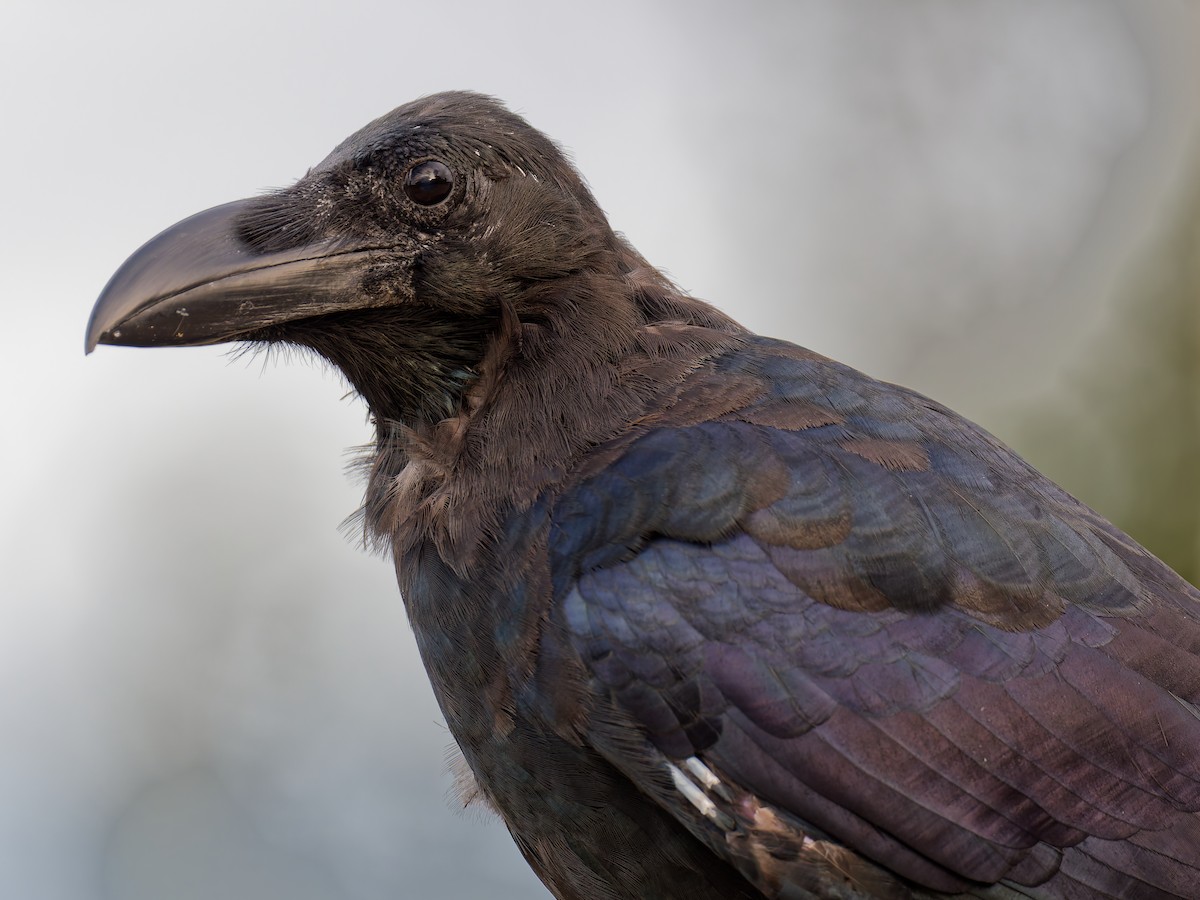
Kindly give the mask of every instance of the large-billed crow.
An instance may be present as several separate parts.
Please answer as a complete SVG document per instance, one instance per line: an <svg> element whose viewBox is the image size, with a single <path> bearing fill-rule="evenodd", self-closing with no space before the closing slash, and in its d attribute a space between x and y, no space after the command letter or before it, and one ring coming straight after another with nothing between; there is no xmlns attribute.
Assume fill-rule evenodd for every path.
<svg viewBox="0 0 1200 900"><path fill-rule="evenodd" d="M754 335L707 304L682 294L610 228L587 187L550 140L488 97L449 92L404 105L352 135L291 188L202 212L152 239L118 270L94 308L86 344L189 345L228 341L281 342L313 349L340 369L373 411L377 445L364 508L371 533L393 553L404 603L445 718L481 788L542 880L558 898L1065 898L1200 897L1200 606L1196 590L1120 531L1047 480L986 432L934 402L796 346Z"/></svg>

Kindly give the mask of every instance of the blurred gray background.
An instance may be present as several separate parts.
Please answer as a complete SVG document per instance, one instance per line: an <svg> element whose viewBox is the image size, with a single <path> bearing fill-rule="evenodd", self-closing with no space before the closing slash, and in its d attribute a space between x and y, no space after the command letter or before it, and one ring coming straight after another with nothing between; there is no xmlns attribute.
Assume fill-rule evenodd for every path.
<svg viewBox="0 0 1200 900"><path fill-rule="evenodd" d="M224 349L81 352L87 313L109 274L144 240L188 213L295 179L366 120L427 91L466 87L498 95L569 148L616 227L682 285L751 325L922 390L980 421L1195 579L1200 511L1198 364L1200 273L1200 3L1188 0L821 0L770 3L608 2L601 4L446 2L95 3L7 0L0 9L3 198L0 216L0 897L16 900L342 900L546 897L496 820L452 808L443 756L449 741L413 648L388 562L365 555L337 526L358 504L361 486L342 472L347 449L370 438L364 410L335 376L306 361L230 358Z"/></svg>

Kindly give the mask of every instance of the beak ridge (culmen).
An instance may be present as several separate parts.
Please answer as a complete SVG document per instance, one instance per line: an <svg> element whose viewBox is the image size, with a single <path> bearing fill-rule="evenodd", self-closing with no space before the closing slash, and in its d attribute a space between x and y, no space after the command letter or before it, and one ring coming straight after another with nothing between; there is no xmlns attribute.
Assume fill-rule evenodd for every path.
<svg viewBox="0 0 1200 900"><path fill-rule="evenodd" d="M239 200L212 208L192 216L163 231L140 248L114 274L96 301L87 328L85 349L89 354L98 343L138 346L175 346L217 343L233 339L270 325L333 311L391 304L394 299L362 292L363 276L372 260L388 254L388 248L367 248L333 240L314 241L294 248L257 253L238 237L238 221L254 200Z"/></svg>

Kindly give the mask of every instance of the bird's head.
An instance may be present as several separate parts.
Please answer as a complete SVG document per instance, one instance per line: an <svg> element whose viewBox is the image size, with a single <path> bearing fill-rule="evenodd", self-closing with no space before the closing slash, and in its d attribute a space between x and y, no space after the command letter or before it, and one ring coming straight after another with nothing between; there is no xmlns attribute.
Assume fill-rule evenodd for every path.
<svg viewBox="0 0 1200 900"><path fill-rule="evenodd" d="M496 101L478 94L455 92L426 97L396 109L355 133L290 188L208 209L171 227L136 251L113 276L95 305L87 330L87 351L99 343L151 346L199 345L230 341L283 342L310 347L338 365L378 415L435 418L453 404L455 387L466 381L506 314L530 321L555 314L546 287L585 273L617 273L632 252L614 235L587 187L553 142Z"/></svg>

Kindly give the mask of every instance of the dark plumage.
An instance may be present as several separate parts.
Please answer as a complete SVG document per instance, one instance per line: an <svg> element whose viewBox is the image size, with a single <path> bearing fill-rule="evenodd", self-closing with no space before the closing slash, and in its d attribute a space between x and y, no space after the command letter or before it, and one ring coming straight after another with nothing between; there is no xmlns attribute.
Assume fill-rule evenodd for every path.
<svg viewBox="0 0 1200 900"><path fill-rule="evenodd" d="M369 529L393 553L404 601L445 718L486 798L500 813L528 861L558 898L1052 898L1195 898L1200 886L1200 614L1196 590L1108 522L1049 482L986 432L930 400L789 344L753 335L706 304L682 294L611 230L589 191L550 141L490 98L452 92L415 101L366 126L290 189L205 212L154 239L116 274L95 308L87 341L147 345L245 340L311 347L343 371L374 413L378 446L364 506Z"/></svg>

